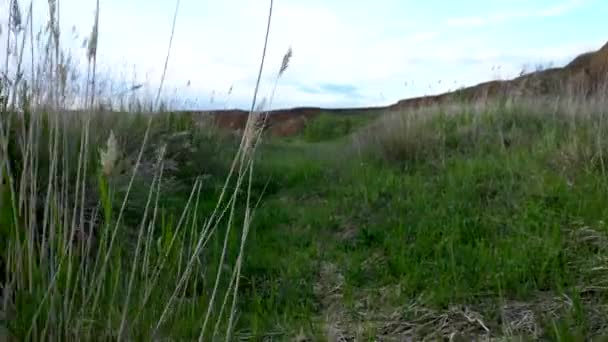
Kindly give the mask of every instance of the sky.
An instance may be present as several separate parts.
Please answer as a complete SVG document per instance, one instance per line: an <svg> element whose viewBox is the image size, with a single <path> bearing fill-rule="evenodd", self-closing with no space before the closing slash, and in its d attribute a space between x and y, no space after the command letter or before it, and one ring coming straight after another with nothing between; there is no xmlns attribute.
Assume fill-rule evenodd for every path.
<svg viewBox="0 0 608 342"><path fill-rule="evenodd" d="M291 47L294 52L289 67L278 81L272 108L303 106L346 107L387 105L405 98L435 94L486 81L516 77L522 69L531 70L538 65L561 66L579 54L598 49L608 41L608 27L605 23L608 7L607 0L463 0L457 1L421 0L275 0L265 67L259 97L270 99L284 53ZM247 109L251 104L261 57L270 0L181 0L179 8L163 94L190 109L231 108ZM101 0L98 57L100 74L119 85L123 82L144 83L149 94L158 87L167 53L176 0ZM94 16L95 0L59 0L63 45L84 64L85 51L81 46L82 40L91 30ZM8 0L0 0L0 25L4 26L0 39L0 49L5 50ZM45 0L34 0L34 20L36 27L45 22L47 9ZM24 17L30 0L19 0Z"/></svg>

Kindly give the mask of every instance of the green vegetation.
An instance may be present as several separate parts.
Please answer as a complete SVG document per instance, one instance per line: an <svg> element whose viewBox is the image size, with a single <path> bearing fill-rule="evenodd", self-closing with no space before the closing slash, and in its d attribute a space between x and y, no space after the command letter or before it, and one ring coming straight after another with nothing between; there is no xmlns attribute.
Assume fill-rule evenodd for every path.
<svg viewBox="0 0 608 342"><path fill-rule="evenodd" d="M205 333L223 336L227 325L235 278L240 270L240 244L246 235L247 224L243 221L248 205L238 184L246 173L237 169L227 183L233 156L239 153L238 141L208 127L201 128L188 116L172 114L156 114L146 129L148 120L139 114L128 117L103 113L72 118L67 126L52 123L53 114L39 114L40 120L22 121L11 112L2 114L12 118L12 129L9 133L8 154L2 176L0 226L3 296L3 326L18 340L39 339L45 336L51 339L149 339L152 335L190 338L199 336L204 320L208 321ZM34 132L38 129L41 133L24 150L20 149L21 132ZM253 181L246 194L258 198L264 185ZM86 143L103 147L99 151L82 149ZM95 133L86 137L87 124L96 127ZM149 144L137 147L137 141L145 141Z"/></svg>
<svg viewBox="0 0 608 342"><path fill-rule="evenodd" d="M260 134L257 114L251 116L241 139L217 130L209 120L188 114L167 112L168 107L162 99L164 72L155 99L133 98L126 112L121 98L116 98L112 89L101 89L96 78L99 1L91 34L88 38L86 78L82 77L82 69L73 65L71 53L61 50L58 2L48 0L49 19L34 41L32 6L24 23L17 0L11 0L5 65L0 81L0 340L145 340L168 339L231 340L238 321L237 310L246 242L251 222L251 209L268 184L252 177L255 146ZM25 50L31 51L31 66L23 67ZM177 0L169 47L170 51L179 5ZM277 76L277 81L288 66L288 53ZM35 44L45 47L35 54ZM128 93L143 86L134 84ZM165 61L165 72L169 61L169 51Z"/></svg>
<svg viewBox="0 0 608 342"><path fill-rule="evenodd" d="M22 59L9 53L0 92L0 340L230 340L237 339L295 341L392 340L513 338L573 341L608 336L608 185L606 165L607 99L569 97L535 101L505 97L498 103L475 103L426 108L419 111L377 114L324 114L309 122L300 137L262 140L258 113L253 114L240 139L195 115L167 111L159 96L149 104L136 103L130 112L110 112L112 99L98 99L95 78L98 17L89 38L87 74L84 93L70 94L71 65L60 49L56 1L49 0L48 42L43 56L32 56L32 75L20 70ZM25 43L34 34L8 26L21 51L41 41ZM79 99L82 111L67 111L69 96ZM290 50L282 63L277 80L289 65Z"/></svg>
<svg viewBox="0 0 608 342"><path fill-rule="evenodd" d="M241 338L337 340L341 336L359 340L390 339L514 337L572 340L606 335L608 260L608 193L604 155L606 122L603 102L568 100L543 103L518 99L485 106L448 106L401 113L388 113L345 136L329 135L316 142L273 139L258 145L251 181L244 192L234 179L225 184L239 141L191 115L168 113L154 115L136 175L129 187L131 172L146 130L145 115L97 114L90 118L97 129L89 144L109 145L87 157L86 199L81 208L77 190L62 191L62 181L51 197L61 205L45 202L51 159L46 153L56 131L49 116L42 116L38 148L39 186L25 189L24 206L36 200L46 203L38 217L49 217L56 237L75 234L75 244L61 238L27 247L40 238L22 227L45 227L18 210L20 178L3 173L1 224L4 276L12 293L3 323L14 338L49 336L60 338L117 338L122 326L122 337L147 339L158 324L157 336L191 339L199 336L215 286L215 277L221 272L206 332L221 337L227 326L236 270L240 270L234 335ZM14 117L9 146L11 175L23 174L27 158L18 147L19 132L30 131L27 122ZM73 120L64 128L69 136L57 159L78 166L83 120ZM102 168L111 148L110 130L115 137L118 153L111 171ZM219 207L224 216L210 220L225 188L232 194ZM79 178L60 166L54 179ZM79 231L65 230L63 220L75 218ZM244 228L248 236L243 259L239 258ZM87 224L79 225L81 209ZM160 325L158 319L171 303ZM205 247L196 252L199 240Z"/></svg>
<svg viewBox="0 0 608 342"><path fill-rule="evenodd" d="M607 334L608 297L605 289L608 255L607 186L603 165L605 110L584 105L555 109L555 104L493 105L482 109L459 107L387 116L352 138L355 143L290 144L266 146L259 153L258 170L273 170L276 193L265 198L255 214L243 285L242 328L259 337L276 332L286 341L300 332L316 340L337 338L340 334L366 340L381 337L398 339L449 336L454 333L467 340L472 337L501 336L571 340Z"/></svg>
<svg viewBox="0 0 608 342"><path fill-rule="evenodd" d="M321 113L319 116L307 123L307 124L302 135L306 142L318 142L337 139L348 135L367 123L378 114L356 113L335 114L331 113Z"/></svg>

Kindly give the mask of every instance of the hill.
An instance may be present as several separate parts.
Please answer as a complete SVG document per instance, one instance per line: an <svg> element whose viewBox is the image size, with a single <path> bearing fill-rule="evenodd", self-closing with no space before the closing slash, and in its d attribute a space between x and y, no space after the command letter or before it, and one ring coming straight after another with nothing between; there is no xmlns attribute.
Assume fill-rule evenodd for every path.
<svg viewBox="0 0 608 342"><path fill-rule="evenodd" d="M395 111L399 111L452 101L462 101L466 102L500 96L540 96L555 95L567 93L587 96L591 94L606 90L608 83L608 42L602 48L596 51L582 54L563 67L552 68L525 74L510 80L499 80L491 81L439 95L419 97L401 100L394 104L382 107L344 108L334 109L315 107L302 107L274 110L269 113L266 129L274 136L292 136L302 132L307 122L323 113L332 114L350 114ZM212 116L215 123L220 127L236 131L245 128L248 112L241 110L204 111L203 114Z"/></svg>

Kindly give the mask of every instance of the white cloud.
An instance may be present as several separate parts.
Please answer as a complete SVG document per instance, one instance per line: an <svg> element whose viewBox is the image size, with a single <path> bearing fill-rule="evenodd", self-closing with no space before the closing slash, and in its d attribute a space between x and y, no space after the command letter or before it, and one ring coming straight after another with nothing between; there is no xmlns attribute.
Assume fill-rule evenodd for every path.
<svg viewBox="0 0 608 342"><path fill-rule="evenodd" d="M583 5L587 0L571 0L566 2L558 4L554 6L541 10L536 13L540 17L547 17L560 16L565 14Z"/></svg>
<svg viewBox="0 0 608 342"><path fill-rule="evenodd" d="M512 11L501 11L497 13L481 16L460 17L448 19L448 25L455 27L476 27L500 24L515 20L536 18L561 16L581 6L586 0L571 0L545 8L539 9L520 10Z"/></svg>

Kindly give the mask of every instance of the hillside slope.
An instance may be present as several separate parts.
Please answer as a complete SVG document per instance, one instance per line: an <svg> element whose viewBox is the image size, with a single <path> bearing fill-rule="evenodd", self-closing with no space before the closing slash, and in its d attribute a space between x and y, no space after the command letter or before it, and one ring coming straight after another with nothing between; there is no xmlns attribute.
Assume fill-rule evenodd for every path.
<svg viewBox="0 0 608 342"><path fill-rule="evenodd" d="M271 135L278 136L292 136L300 133L304 128L307 121L313 119L322 113L333 114L349 114L394 111L409 109L457 100L465 102L504 95L526 95L531 96L565 94L588 95L606 91L608 82L608 42L603 47L596 51L582 54L563 67L547 69L523 75L511 80L499 80L482 83L477 85L438 95L419 97L401 100L391 106L382 107L346 108L334 109L314 107L302 107L270 111L267 128ZM245 128L248 112L241 110L220 110L203 112L203 114L212 116L215 123L220 127L236 131Z"/></svg>
<svg viewBox="0 0 608 342"><path fill-rule="evenodd" d="M518 96L519 95L538 96L563 94L588 95L606 91L608 78L608 42L602 48L596 51L582 54L563 67L546 69L522 75L510 80L495 80L443 94L402 100L386 109L398 110L455 100L468 101L504 95Z"/></svg>

